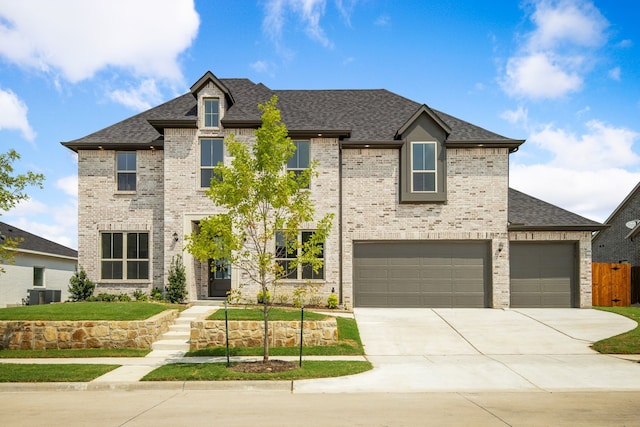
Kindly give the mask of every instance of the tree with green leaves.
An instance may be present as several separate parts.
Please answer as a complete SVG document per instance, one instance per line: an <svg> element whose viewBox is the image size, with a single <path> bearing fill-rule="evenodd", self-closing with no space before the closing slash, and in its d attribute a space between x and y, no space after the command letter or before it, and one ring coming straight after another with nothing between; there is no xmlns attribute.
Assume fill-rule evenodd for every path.
<svg viewBox="0 0 640 427"><path fill-rule="evenodd" d="M168 274L168 284L165 289L166 299L172 303L183 303L187 295L185 267L182 260L182 255L178 254L172 258Z"/></svg>
<svg viewBox="0 0 640 427"><path fill-rule="evenodd" d="M316 220L314 207L308 189L311 177L315 175L316 163L311 161L308 169L301 172L287 171L286 165L297 149L290 137L277 107L277 97L273 96L268 102L259 105L262 115L262 126L255 131L256 140L253 144L237 141L232 134L224 141L229 154L233 159L230 166L220 164L214 168L214 177L206 193L214 204L225 209L225 213L208 217L200 221L198 230L194 231L188 238L187 248L194 257L202 261L213 260L224 260L241 272L248 281L258 285L262 295L268 295L292 269L305 268L318 272L324 261L319 257L332 226L333 213ZM270 298L263 298L264 327L264 344L263 363L269 360L268 322ZM286 244L288 263L277 262L275 251L276 234L281 242ZM314 224L314 232L303 242L297 238L301 226Z"/></svg>
<svg viewBox="0 0 640 427"><path fill-rule="evenodd" d="M20 159L20 155L12 148L6 153L0 154L0 211L7 211L14 207L21 201L28 199L29 197L25 190L29 186L36 186L43 189L44 176L30 171L23 174L15 174L13 164L16 161ZM0 264L13 263L14 251L21 241L4 236L0 236ZM0 272L4 272L4 268L0 267Z"/></svg>

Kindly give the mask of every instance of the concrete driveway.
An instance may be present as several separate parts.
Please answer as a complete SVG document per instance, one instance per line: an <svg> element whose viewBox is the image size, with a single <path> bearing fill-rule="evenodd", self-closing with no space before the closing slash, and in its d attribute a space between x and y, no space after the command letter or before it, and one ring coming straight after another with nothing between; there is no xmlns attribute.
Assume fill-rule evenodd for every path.
<svg viewBox="0 0 640 427"><path fill-rule="evenodd" d="M507 391L640 390L640 363L597 353L589 348L591 343L635 328L636 323L627 318L610 313L588 309L390 309L356 308L355 315L368 359L374 364L374 370L356 376L331 379L294 382L295 392L368 392L477 391Z"/></svg>

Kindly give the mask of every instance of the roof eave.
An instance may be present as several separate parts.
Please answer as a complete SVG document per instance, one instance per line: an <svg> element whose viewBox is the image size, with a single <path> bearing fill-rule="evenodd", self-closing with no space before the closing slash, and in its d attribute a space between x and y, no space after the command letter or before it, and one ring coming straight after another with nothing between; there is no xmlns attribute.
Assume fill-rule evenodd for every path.
<svg viewBox="0 0 640 427"><path fill-rule="evenodd" d="M516 224L512 224L508 226L508 231L596 231L605 229L609 227L608 225L600 224L569 225L536 225Z"/></svg>
<svg viewBox="0 0 640 427"><path fill-rule="evenodd" d="M157 131L161 134L164 134L164 128L197 128L197 119L181 120L157 120L151 119L147 122Z"/></svg>
<svg viewBox="0 0 640 427"><path fill-rule="evenodd" d="M363 140L359 141L353 140L343 140L340 144L341 148L349 149L372 148L384 149L389 148L400 148L404 144L405 140L377 140L369 141Z"/></svg>
<svg viewBox="0 0 640 427"><path fill-rule="evenodd" d="M154 140L147 142L114 143L106 142L61 142L62 145L77 153L80 150L100 151L103 150L121 150L125 151L130 150L162 150L164 147L164 139L161 137Z"/></svg>
<svg viewBox="0 0 640 427"><path fill-rule="evenodd" d="M453 140L447 139L445 143L448 148L459 148L478 147L501 148L508 148L510 153L517 151L520 146L526 141L524 140L517 140L511 139L499 140Z"/></svg>

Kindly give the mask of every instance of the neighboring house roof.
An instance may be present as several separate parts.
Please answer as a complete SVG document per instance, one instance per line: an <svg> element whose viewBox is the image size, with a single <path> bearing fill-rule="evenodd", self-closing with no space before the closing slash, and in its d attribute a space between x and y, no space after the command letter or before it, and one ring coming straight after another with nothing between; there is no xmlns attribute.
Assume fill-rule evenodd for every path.
<svg viewBox="0 0 640 427"><path fill-rule="evenodd" d="M509 199L508 218L510 231L524 230L569 230L594 231L606 228L607 226L583 217L513 189L509 187Z"/></svg>
<svg viewBox="0 0 640 427"><path fill-rule="evenodd" d="M277 95L282 119L291 134L339 136L344 141L388 142L397 139L397 131L406 125L407 121L425 106L384 89L362 90L273 90L260 83L256 84L247 79L218 79L209 72L193 86L197 89L204 86L206 78L222 86L228 92L229 106L221 123L226 127L258 127L261 122L261 113L257 106L266 101L273 95ZM76 151L83 148L94 149L101 147L115 149L163 147L162 127L196 127L197 113L197 100L194 93L187 93L163 104L84 137L62 144ZM474 143L499 144L515 149L525 141L507 138L447 114L431 109L450 131L447 142L458 145Z"/></svg>
<svg viewBox="0 0 640 427"><path fill-rule="evenodd" d="M26 251L76 259L77 259L79 253L75 250L51 241L38 236L0 221L0 234L11 239L23 239L23 241L18 244L17 251Z"/></svg>
<svg viewBox="0 0 640 427"><path fill-rule="evenodd" d="M611 224L615 219L619 215L624 211L629 203L640 196L640 183L638 183L619 205L616 208L611 214L605 221L604 224ZM635 237L640 231L640 222L635 225L637 226L624 238ZM596 240L600 233L596 233L591 240Z"/></svg>

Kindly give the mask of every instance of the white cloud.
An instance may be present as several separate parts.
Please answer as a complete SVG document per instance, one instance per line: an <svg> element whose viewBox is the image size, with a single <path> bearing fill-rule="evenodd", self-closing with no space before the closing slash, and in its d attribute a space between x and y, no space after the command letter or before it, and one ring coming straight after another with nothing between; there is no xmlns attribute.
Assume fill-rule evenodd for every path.
<svg viewBox="0 0 640 427"><path fill-rule="evenodd" d="M162 100L162 95L157 86L155 80L151 79L143 80L138 87L125 89L117 89L108 94L109 98L136 111L143 111L148 109L155 105L159 104Z"/></svg>
<svg viewBox="0 0 640 427"><path fill-rule="evenodd" d="M389 16L387 15L381 15L374 21L374 25L384 27L388 26L391 24L391 20Z"/></svg>
<svg viewBox="0 0 640 427"><path fill-rule="evenodd" d="M0 89L0 111L2 112L0 115L0 130L7 129L20 131L24 139L31 141L35 140L36 134L29 124L27 117L28 108L18 97L15 93L10 90L4 90Z"/></svg>
<svg viewBox="0 0 640 427"><path fill-rule="evenodd" d="M286 15L290 13L294 14L300 19L304 25L304 30L308 37L327 48L332 48L333 44L328 38L320 24L320 20L324 16L326 7L326 0L267 0L265 3L265 15L262 26L264 32L278 45L282 42L282 33L286 20ZM343 7L342 3L339 3L338 8ZM346 9L342 8L341 13Z"/></svg>
<svg viewBox="0 0 640 427"><path fill-rule="evenodd" d="M551 99L561 97L568 93L577 91L581 88L583 80L575 71L569 71L567 67L545 54L537 53L527 56L510 58L507 64L505 90L512 95L520 95L540 99Z"/></svg>
<svg viewBox="0 0 640 427"><path fill-rule="evenodd" d="M30 0L26 1L3 1L0 11L0 56L22 67L47 73L55 82L61 79L74 83L90 78L100 71L117 69L132 73L137 79L153 78L172 83L181 83L183 77L177 57L191 45L197 33L200 21L193 0L114 0L99 2L80 0Z"/></svg>
<svg viewBox="0 0 640 427"><path fill-rule="evenodd" d="M55 186L59 189L63 190L67 194L77 199L78 189L78 175L72 175L65 177L61 178L56 181Z"/></svg>
<svg viewBox="0 0 640 427"><path fill-rule="evenodd" d="M549 154L552 158L546 163L523 164L527 161L526 147L520 152L513 155L510 167L510 185L526 193L587 217L599 221L604 221L640 180L638 169L640 157L633 152L633 144L640 138L640 134L625 128L618 128L599 121L593 120L586 123L586 132L579 135L548 125L532 133L528 139L531 144Z"/></svg>
<svg viewBox="0 0 640 427"><path fill-rule="evenodd" d="M608 74L610 78L616 81L620 81L621 79L621 68L619 67L614 67L613 69L609 70Z"/></svg>
<svg viewBox="0 0 640 427"><path fill-rule="evenodd" d="M594 50L606 43L606 30L609 24L590 1L580 0L537 0L533 2L534 10L530 17L534 25L534 29L523 37L524 42L506 62L505 74L501 80L502 89L511 96L526 97L536 99L555 99L580 90L583 85L584 78L590 69L590 57Z"/></svg>
<svg viewBox="0 0 640 427"><path fill-rule="evenodd" d="M600 46L605 40L604 31L608 26L608 22L591 2L577 0L565 0L557 1L543 0L537 2L536 7L531 19L536 24L537 28L531 35L530 46L532 50L556 48L558 44L566 43L581 46Z"/></svg>
<svg viewBox="0 0 640 427"><path fill-rule="evenodd" d="M500 114L500 117L505 120L514 125L519 125L523 127L523 128L527 128L528 124L528 110L522 106L520 106L515 110L507 110Z"/></svg>

